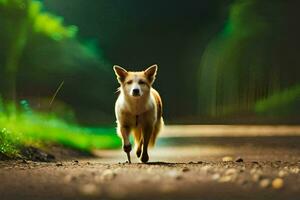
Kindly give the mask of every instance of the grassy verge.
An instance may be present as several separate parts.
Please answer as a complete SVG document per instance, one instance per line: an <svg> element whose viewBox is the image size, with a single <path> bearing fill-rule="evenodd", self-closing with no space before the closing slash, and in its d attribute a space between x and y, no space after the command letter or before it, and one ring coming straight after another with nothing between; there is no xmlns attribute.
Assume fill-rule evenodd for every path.
<svg viewBox="0 0 300 200"><path fill-rule="evenodd" d="M106 148L115 148L119 147L121 143L115 132L115 128L93 128L81 127L75 124L68 123L54 115L37 113L30 111L22 111L16 112L14 106L0 106L0 154L10 157L14 157L18 156L21 147L31 145L35 146L42 145L45 143L54 143L61 144L65 146L84 151L89 151L93 149Z"/></svg>
<svg viewBox="0 0 300 200"><path fill-rule="evenodd" d="M257 102L254 109L256 113L265 115L276 116L299 116L300 102L300 86L299 84L294 86L278 92L268 97Z"/></svg>

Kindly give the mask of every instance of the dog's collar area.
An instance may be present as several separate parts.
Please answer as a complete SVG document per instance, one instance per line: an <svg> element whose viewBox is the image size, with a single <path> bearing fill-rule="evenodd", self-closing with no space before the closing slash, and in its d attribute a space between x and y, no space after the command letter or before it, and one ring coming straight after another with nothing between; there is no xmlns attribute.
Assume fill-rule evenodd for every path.
<svg viewBox="0 0 300 200"><path fill-rule="evenodd" d="M136 115L136 126L138 126L138 115Z"/></svg>

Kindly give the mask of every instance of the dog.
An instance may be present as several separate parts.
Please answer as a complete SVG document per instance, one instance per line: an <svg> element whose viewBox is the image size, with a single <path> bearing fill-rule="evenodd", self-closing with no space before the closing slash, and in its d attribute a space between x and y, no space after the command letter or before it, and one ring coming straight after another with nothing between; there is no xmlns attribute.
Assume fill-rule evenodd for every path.
<svg viewBox="0 0 300 200"><path fill-rule="evenodd" d="M129 138L130 133L133 133L137 157L144 163L148 162L149 158L148 153L148 146L153 147L160 131L164 124L162 113L162 101L159 94L152 86L156 76L158 67L157 65L153 65L143 71L134 72L125 70L125 69L116 65L113 68L120 86L118 89L119 95L115 104L115 113L117 121L117 133L122 138L123 148L124 151L127 155L129 163L131 163L130 154L132 147Z"/></svg>

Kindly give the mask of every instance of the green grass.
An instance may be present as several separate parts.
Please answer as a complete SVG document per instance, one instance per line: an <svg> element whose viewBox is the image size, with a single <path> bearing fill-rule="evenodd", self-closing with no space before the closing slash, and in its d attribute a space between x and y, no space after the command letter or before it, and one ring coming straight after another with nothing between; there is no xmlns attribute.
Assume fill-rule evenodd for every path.
<svg viewBox="0 0 300 200"><path fill-rule="evenodd" d="M121 141L117 136L114 128L94 128L82 127L75 124L71 124L59 118L53 114L43 114L34 112L29 109L28 106L23 107L22 111L16 112L15 107L11 105L5 106L0 102L0 153L1 153L9 157L14 157L18 155L21 147L31 145L41 145L45 143L54 143L61 144L65 146L84 151L89 151L93 149L107 149L116 148L121 145Z"/></svg>
<svg viewBox="0 0 300 200"><path fill-rule="evenodd" d="M268 97L257 102L256 101L255 107L254 109L256 113L260 114L276 116L299 116L300 102L300 86L299 84L294 86L278 92L273 94Z"/></svg>

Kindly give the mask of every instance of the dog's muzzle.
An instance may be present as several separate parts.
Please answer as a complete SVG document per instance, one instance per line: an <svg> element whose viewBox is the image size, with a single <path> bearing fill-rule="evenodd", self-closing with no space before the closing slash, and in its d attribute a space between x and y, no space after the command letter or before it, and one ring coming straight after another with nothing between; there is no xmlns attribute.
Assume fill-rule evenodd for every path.
<svg viewBox="0 0 300 200"><path fill-rule="evenodd" d="M138 89L133 89L132 92L132 96L140 96L140 90Z"/></svg>

